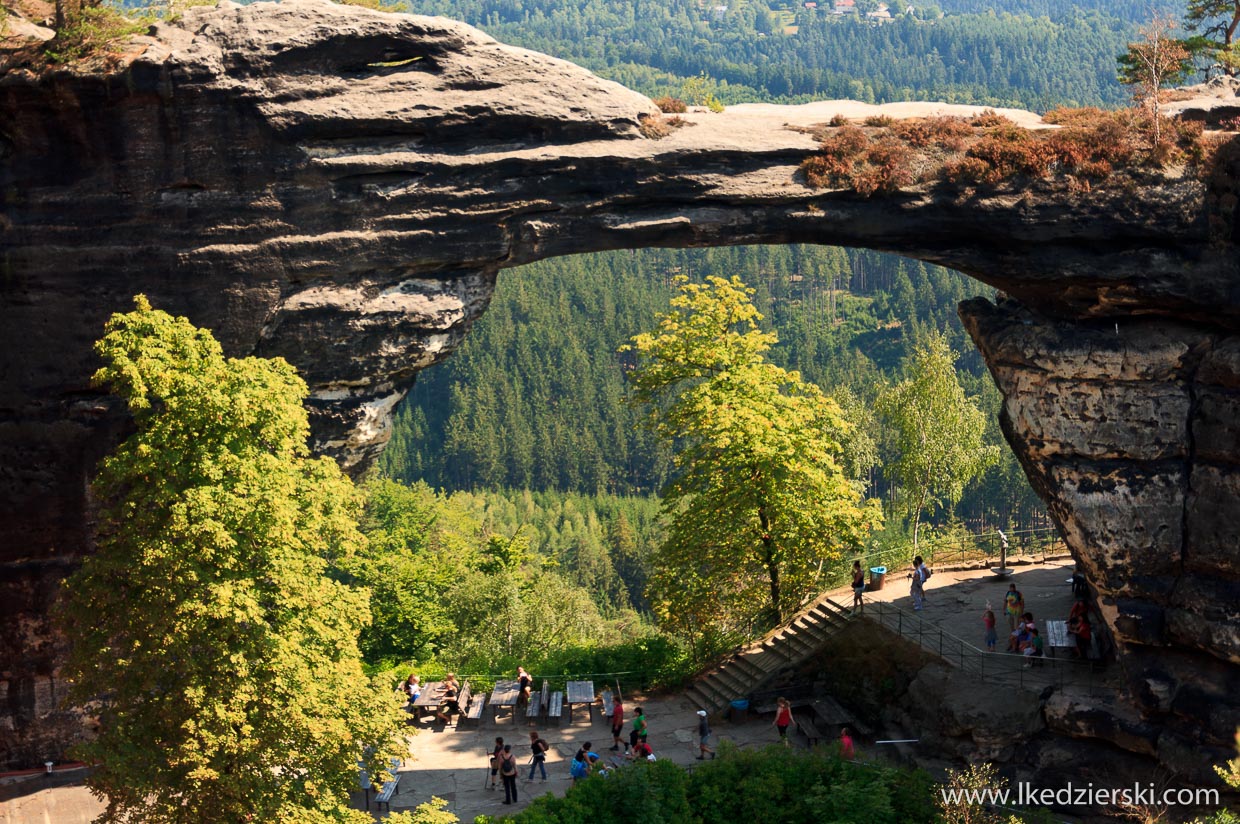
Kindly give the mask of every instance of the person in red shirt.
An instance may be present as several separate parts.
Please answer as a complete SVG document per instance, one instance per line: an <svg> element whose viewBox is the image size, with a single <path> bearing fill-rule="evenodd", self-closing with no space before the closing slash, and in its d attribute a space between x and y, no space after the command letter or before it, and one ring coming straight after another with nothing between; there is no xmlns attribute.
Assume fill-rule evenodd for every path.
<svg viewBox="0 0 1240 824"><path fill-rule="evenodd" d="M1087 615L1083 615L1079 620L1074 631L1071 631L1075 636L1077 656L1081 658L1088 658L1090 646L1090 641L1092 633L1090 623Z"/></svg>
<svg viewBox="0 0 1240 824"><path fill-rule="evenodd" d="M610 750L613 751L619 751L623 743L621 739L621 734L623 730L624 718L624 712L621 699L618 694L614 700L614 709L611 721L611 730L613 735L614 743Z"/></svg>
<svg viewBox="0 0 1240 824"><path fill-rule="evenodd" d="M777 698L777 705L776 716L773 724L779 731L780 739L787 747L787 729L793 722L792 712L790 702L784 697Z"/></svg>
<svg viewBox="0 0 1240 824"><path fill-rule="evenodd" d="M842 727L840 737L840 752L842 759L852 761L855 757L855 749L853 740L848 727Z"/></svg>

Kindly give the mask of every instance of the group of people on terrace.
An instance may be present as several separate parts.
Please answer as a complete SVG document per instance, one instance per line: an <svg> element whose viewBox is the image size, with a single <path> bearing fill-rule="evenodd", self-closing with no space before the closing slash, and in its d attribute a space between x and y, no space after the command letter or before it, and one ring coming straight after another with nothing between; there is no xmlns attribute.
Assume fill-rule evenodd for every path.
<svg viewBox="0 0 1240 824"><path fill-rule="evenodd" d="M1006 651L1035 658L1044 656L1045 641L1034 620L1033 614L1025 609L1024 596L1012 582L1004 596L1003 612L1007 620L1009 635ZM1088 658L1092 633L1088 601L1086 595L1078 593L1066 621L1068 635L1072 636L1076 657ZM985 643L988 651L995 652L997 639L996 620L992 605L988 602L982 617L985 633Z"/></svg>

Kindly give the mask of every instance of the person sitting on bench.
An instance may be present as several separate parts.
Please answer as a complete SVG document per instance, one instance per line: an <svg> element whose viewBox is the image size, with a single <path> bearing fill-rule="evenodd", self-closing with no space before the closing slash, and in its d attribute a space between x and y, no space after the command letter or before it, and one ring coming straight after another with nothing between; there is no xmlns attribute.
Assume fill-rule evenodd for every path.
<svg viewBox="0 0 1240 824"><path fill-rule="evenodd" d="M456 690L450 686L445 686L444 690L441 696L441 706L435 712L435 717L445 723L449 723L451 714L459 714L460 710L459 704L456 699L458 694Z"/></svg>
<svg viewBox="0 0 1240 824"><path fill-rule="evenodd" d="M1032 666L1035 662L1033 659L1040 658L1044 655L1044 644L1037 628L1034 627L1029 630L1029 639L1022 649L1022 654L1032 659L1025 662L1026 667Z"/></svg>
<svg viewBox="0 0 1240 824"><path fill-rule="evenodd" d="M531 696L532 677L526 672L522 666L518 666L517 671L517 678L519 689L518 706L524 706L528 707Z"/></svg>

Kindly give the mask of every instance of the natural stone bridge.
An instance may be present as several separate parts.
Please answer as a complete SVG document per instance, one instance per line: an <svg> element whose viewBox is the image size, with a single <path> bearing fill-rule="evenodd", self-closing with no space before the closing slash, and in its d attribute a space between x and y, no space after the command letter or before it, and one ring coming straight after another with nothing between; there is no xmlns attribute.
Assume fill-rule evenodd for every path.
<svg viewBox="0 0 1240 824"><path fill-rule="evenodd" d="M689 124L658 140L642 137L640 119L657 111L648 99L558 60L503 45L458 23L300 1L190 10L106 70L8 71L0 85L0 250L5 264L0 282L0 567L4 568L0 630L0 763L41 762L75 721L55 713L57 637L47 616L61 576L91 544L91 471L128 426L115 401L90 388L93 343L109 313L128 308L135 292L214 331L232 355L285 356L310 384L315 446L358 472L384 447L390 413L421 369L448 355L486 306L498 271L544 257L619 248L770 243L811 243L876 248L952 267L1000 289L1009 299L968 301L960 312L1004 394L1003 431L1097 587L1138 712L1093 725L1094 733L1135 752L1156 756L1178 773L1196 775L1224 757L1240 715L1240 263L1231 239L1235 200L1228 149L1208 182L1179 171L1133 177L1084 194L1042 182L981 193L927 185L872 199L804 186L797 166L817 145L800 127L867 109L856 103L744 107L684 115ZM887 109L896 114L954 110L922 104Z"/></svg>

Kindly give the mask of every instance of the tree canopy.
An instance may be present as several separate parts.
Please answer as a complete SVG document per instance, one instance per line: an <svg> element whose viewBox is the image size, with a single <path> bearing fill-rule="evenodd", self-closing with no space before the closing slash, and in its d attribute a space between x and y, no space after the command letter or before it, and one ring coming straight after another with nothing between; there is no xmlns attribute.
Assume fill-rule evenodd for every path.
<svg viewBox="0 0 1240 824"><path fill-rule="evenodd" d="M852 427L837 403L798 375L767 361L766 354L777 337L756 326L761 317L751 300L752 291L737 278L709 277L706 283L692 283L684 276L675 279L679 292L653 332L636 335L629 348L639 356L639 366L630 374L636 402L650 404L654 429L675 448L676 474L663 491L663 506L670 520L667 538L655 555L654 600L664 622L694 636L722 628L745 633L756 619L770 624L786 616L814 591L825 562L839 558L845 548L859 548L868 532L882 522L878 502L863 502L860 490L844 473L841 444Z"/></svg>
<svg viewBox="0 0 1240 824"><path fill-rule="evenodd" d="M304 383L283 359L227 359L210 333L155 309L140 295L133 313L113 315L95 349L105 363L94 379L126 400L137 430L103 461L93 489L100 502L98 549L66 583L65 625L74 648L66 668L75 700L98 708L99 734L80 749L80 758L98 765L87 784L108 803L101 821L200 822L371 820L347 808L348 791L357 784L359 758L366 758L373 776L387 766L400 711L391 691L373 687L361 669L356 637L369 620L368 593L329 579L328 566L350 557L365 541L355 526L360 497L332 460L308 458Z"/></svg>

